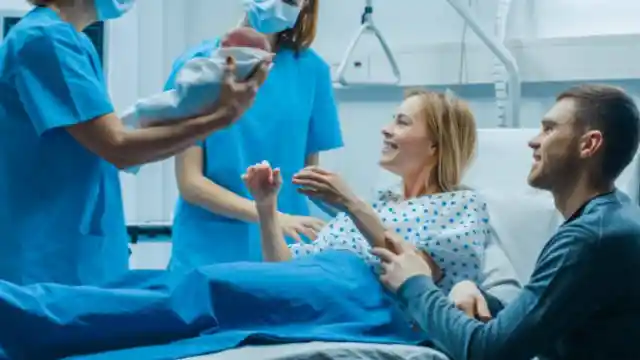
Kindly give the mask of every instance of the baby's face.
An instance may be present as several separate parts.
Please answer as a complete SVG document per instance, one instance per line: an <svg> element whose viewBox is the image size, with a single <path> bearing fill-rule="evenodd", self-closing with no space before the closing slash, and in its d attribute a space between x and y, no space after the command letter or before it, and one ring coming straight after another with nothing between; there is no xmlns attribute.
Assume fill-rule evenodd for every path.
<svg viewBox="0 0 640 360"><path fill-rule="evenodd" d="M223 38L221 42L221 47L247 47L261 49L270 52L271 48L270 43L265 35L254 30L254 29L247 27L239 27L227 33Z"/></svg>

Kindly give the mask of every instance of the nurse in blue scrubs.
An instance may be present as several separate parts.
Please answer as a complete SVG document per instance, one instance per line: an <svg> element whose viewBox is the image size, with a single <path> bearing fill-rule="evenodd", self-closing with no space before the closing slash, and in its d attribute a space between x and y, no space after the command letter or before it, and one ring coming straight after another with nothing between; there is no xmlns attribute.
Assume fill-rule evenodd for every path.
<svg viewBox="0 0 640 360"><path fill-rule="evenodd" d="M10 31L0 48L0 279L22 285L47 282L75 285L99 284L115 278L128 270L128 244L118 170L168 157L182 151L214 131L229 125L249 106L266 74L267 65L263 65L255 77L246 82L236 82L231 73L233 65L227 71L220 105L197 117L170 124L127 132L116 115L106 89L100 62L94 46L82 30L96 20L107 20L119 17L132 7L134 0L32 0L33 9Z"/></svg>
<svg viewBox="0 0 640 360"><path fill-rule="evenodd" d="M180 193L174 220L171 270L186 270L206 264L239 261L261 261L261 252L255 206L241 179L247 167L264 160L281 169L285 183L280 192L280 223L290 242L313 238L323 222L310 216L306 198L297 192L290 180L294 174L305 166L317 164L319 152L338 148L343 145L329 67L318 54L309 48L314 40L318 13L318 0L249 0L244 2L246 15L243 25L252 27L269 36L276 53L269 76L259 91L253 105L234 126L211 135L203 143L192 147L177 157L176 170ZM219 44L219 38L205 42L187 52L177 60L165 88L171 89L176 74L186 61L198 57L207 57Z"/></svg>

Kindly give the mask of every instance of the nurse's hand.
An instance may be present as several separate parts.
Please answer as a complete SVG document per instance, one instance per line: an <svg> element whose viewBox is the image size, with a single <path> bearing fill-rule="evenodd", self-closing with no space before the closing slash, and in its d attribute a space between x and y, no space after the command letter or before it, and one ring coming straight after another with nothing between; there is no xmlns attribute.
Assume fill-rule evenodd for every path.
<svg viewBox="0 0 640 360"><path fill-rule="evenodd" d="M264 59L254 73L247 80L243 81L238 80L235 75L236 65L234 58L228 57L225 69L219 97L215 110L222 108L228 113L226 126L230 125L238 119L252 105L259 88L265 81L271 66L271 58Z"/></svg>
<svg viewBox="0 0 640 360"><path fill-rule="evenodd" d="M356 203L358 199L345 182L336 174L315 166L311 166L305 168L293 176L293 183L300 186L299 192L327 203L345 212L350 204Z"/></svg>
<svg viewBox="0 0 640 360"><path fill-rule="evenodd" d="M272 169L270 165L267 161L263 161L263 162L249 167L242 176L244 182L255 202L260 205L275 205L277 201L277 196L282 183L282 177L278 168Z"/></svg>
<svg viewBox="0 0 640 360"><path fill-rule="evenodd" d="M298 242L302 242L301 235L313 241L317 238L317 234L325 225L324 221L313 217L305 216L297 216L281 213L280 212L279 221L280 225L284 234Z"/></svg>

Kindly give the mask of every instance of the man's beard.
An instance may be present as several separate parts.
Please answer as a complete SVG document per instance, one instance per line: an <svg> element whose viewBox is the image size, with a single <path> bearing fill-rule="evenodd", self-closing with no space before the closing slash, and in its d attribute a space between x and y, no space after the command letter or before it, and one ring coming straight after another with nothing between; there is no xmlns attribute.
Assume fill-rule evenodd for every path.
<svg viewBox="0 0 640 360"><path fill-rule="evenodd" d="M529 185L535 188L543 190L552 191L570 186L575 183L578 173L580 158L575 154L567 154L565 156L552 159L547 158L545 162L539 164L543 168L538 169L534 177L529 177L528 181Z"/></svg>

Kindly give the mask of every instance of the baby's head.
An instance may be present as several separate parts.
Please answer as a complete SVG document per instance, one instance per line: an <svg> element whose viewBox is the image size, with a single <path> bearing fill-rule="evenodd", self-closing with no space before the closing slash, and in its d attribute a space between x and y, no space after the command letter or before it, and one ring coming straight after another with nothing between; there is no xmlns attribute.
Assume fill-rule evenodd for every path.
<svg viewBox="0 0 640 360"><path fill-rule="evenodd" d="M221 48L232 47L247 47L260 49L271 52L271 47L270 43L265 35L249 27L238 27L225 34L221 41Z"/></svg>

